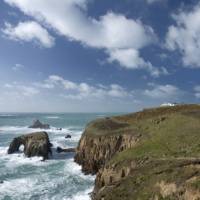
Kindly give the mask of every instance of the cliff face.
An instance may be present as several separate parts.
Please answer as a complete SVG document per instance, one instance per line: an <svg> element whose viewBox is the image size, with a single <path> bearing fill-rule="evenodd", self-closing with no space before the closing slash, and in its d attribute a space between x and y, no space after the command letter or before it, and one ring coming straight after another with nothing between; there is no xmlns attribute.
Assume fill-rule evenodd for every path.
<svg viewBox="0 0 200 200"><path fill-rule="evenodd" d="M95 200L130 200L134 199L149 200L169 199L178 200L195 200L200 199L200 150L199 146L200 142L200 106L196 105L185 105L179 106L146 110L138 113L115 117L96 120L88 124L78 146L75 158L75 161L81 165L84 173L89 174L96 174L95 186L92 197Z"/></svg>
<svg viewBox="0 0 200 200"><path fill-rule="evenodd" d="M81 165L82 165L83 172L87 174L95 174L105 165L106 161L110 160L113 155L118 152L120 152L129 148L133 147L137 142L139 138L139 136L137 137L133 135L129 134L105 136L101 136L93 138L84 134L81 139L79 144L75 158L75 161Z"/></svg>

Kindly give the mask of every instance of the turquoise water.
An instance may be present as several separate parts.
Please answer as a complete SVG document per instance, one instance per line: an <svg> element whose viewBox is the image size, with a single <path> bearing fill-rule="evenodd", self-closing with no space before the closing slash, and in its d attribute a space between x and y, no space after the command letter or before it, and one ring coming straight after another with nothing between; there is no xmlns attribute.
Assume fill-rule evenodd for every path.
<svg viewBox="0 0 200 200"><path fill-rule="evenodd" d="M90 200L88 193L92 191L94 183L94 176L85 176L81 171L81 167L72 161L75 154L69 153L56 154L55 149L58 146L66 148L72 147L76 147L86 124L91 120L102 117L112 115L112 114L102 114L97 113L93 114L84 114L80 113L74 114L30 114L14 114L16 113L8 114L0 114L0 181L4 182L0 184L0 200L24 200L28 199L33 200ZM23 153L17 153L10 155L7 154L7 150L10 143L14 137L33 132L39 130L29 129L28 127L34 119L38 119L44 123L47 123L51 125L51 129L47 131L51 141L53 144L53 157L49 160L42 162L40 157L28 158L24 157ZM71 139L64 139L67 134L73 135ZM63 128L60 132L57 128Z"/></svg>

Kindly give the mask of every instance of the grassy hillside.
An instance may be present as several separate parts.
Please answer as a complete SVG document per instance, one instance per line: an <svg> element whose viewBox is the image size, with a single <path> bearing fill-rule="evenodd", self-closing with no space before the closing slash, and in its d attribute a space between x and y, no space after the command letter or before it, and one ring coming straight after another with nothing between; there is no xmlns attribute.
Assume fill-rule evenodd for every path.
<svg viewBox="0 0 200 200"><path fill-rule="evenodd" d="M159 199L171 200L175 199L200 200L200 105L181 105L173 107L167 107L148 109L137 113L109 118L103 119L99 119L89 124L84 134L88 137L93 138L99 138L114 137L127 134L137 137L137 141L134 146L121 150L116 151L105 163L104 167L98 172L96 182L94 200L131 200L136 199L140 200Z"/></svg>

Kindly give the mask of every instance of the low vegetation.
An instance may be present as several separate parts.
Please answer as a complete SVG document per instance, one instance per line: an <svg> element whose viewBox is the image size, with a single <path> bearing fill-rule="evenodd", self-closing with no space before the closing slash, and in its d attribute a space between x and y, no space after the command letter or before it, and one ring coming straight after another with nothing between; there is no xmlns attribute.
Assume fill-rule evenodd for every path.
<svg viewBox="0 0 200 200"><path fill-rule="evenodd" d="M85 132L83 137L86 136L92 138L102 138L113 136L128 134L137 137L136 143L128 148L118 148L105 162L104 167L101 167L97 174L96 184L93 196L95 200L131 200L135 199L142 200L147 200L151 199L160 200L177 200L181 199L190 200L196 200L200 199L200 105L179 105L172 107L162 107L153 109L149 109L136 113L123 116L119 116L105 119L98 119L97 121L90 123Z"/></svg>

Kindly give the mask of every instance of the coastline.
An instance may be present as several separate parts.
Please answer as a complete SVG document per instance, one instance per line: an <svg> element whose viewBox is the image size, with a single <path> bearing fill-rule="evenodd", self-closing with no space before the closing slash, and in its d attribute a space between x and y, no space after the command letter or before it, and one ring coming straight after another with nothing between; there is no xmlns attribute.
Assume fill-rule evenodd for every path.
<svg viewBox="0 0 200 200"><path fill-rule="evenodd" d="M75 157L75 161L82 166L82 169L85 174L96 174L95 185L92 195L92 200L109 200L116 199L131 200L134 196L134 199L142 199L146 200L153 199L173 198L178 200L182 198L188 200L200 198L199 187L193 187L198 184L200 177L199 169L200 163L198 147L200 128L199 122L200 110L200 105L179 105L172 107L167 107L148 109L136 113L125 115L94 120L88 124L79 142Z"/></svg>

